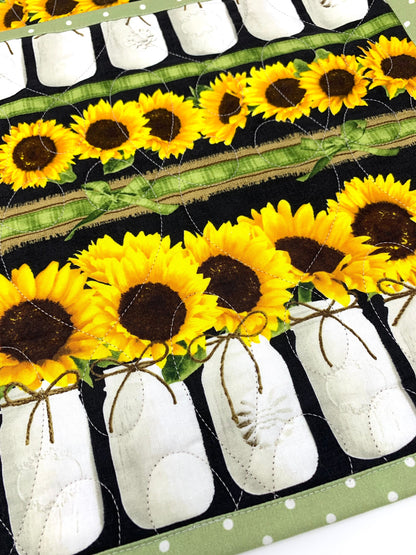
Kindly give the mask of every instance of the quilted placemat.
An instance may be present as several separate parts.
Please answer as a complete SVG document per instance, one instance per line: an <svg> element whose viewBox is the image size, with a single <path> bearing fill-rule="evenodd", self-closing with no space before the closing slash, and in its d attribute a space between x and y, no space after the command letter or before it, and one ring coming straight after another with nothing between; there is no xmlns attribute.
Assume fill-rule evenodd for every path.
<svg viewBox="0 0 416 555"><path fill-rule="evenodd" d="M7 0L0 3L0 263L0 554L34 555L119 553L236 554L416 494L416 300L416 177L414 168L416 73L416 9L414 1L314 0Z"/></svg>

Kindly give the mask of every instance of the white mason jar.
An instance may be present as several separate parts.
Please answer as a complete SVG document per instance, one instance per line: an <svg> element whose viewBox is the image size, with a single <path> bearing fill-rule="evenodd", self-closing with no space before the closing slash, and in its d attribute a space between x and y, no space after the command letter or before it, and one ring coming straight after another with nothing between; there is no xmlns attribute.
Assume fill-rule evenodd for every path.
<svg viewBox="0 0 416 555"><path fill-rule="evenodd" d="M381 341L375 329L358 307L334 314L339 321L331 317L325 318L323 322L320 316L294 325L293 330L296 337L296 350L318 399L325 417L340 445L347 454L356 458L367 459L378 458L397 451L409 443L416 435L416 409L400 383L400 379L390 356ZM296 318L304 318L315 313L311 308L300 306L291 309L291 315ZM331 304L330 300L308 303L319 310L327 309ZM341 309L341 305L334 303L332 310ZM346 326L353 330L359 337L355 336ZM322 331L320 339L320 325Z"/></svg>
<svg viewBox="0 0 416 555"><path fill-rule="evenodd" d="M114 408L112 421L113 431L108 433L111 453L123 506L130 519L141 528L156 529L200 515L208 509L215 493L213 479L191 397L185 384L181 382L170 385L178 401L175 405L169 391L155 377L140 371L131 374L121 390ZM104 405L104 416L108 427L111 410L119 387L126 374L119 374L106 378L105 388L107 395ZM161 370L153 364L149 369L161 377Z"/></svg>
<svg viewBox="0 0 416 555"><path fill-rule="evenodd" d="M96 60L89 28L84 28L74 31L69 31L58 33L50 33L33 38L32 43L35 57L37 72L39 80L43 85L52 87L71 86L79 82L92 76L96 73Z"/></svg>
<svg viewBox="0 0 416 555"><path fill-rule="evenodd" d="M49 425L45 401L41 402L35 412L30 430L30 443L26 445L26 437L30 415L34 407L34 402L18 406L9 406L2 409L2 424L0 430L0 454L2 466L2 475L7 501L11 527L17 551L23 555L35 553L39 555L72 555L86 548L98 538L104 526L104 512L101 491L93 456L87 416L76 389L49 397L55 442L50 442ZM13 399L25 396L20 390L14 390L8 395Z"/></svg>
<svg viewBox="0 0 416 555"><path fill-rule="evenodd" d="M388 310L388 322L391 330L396 341L408 359L416 373L416 299L414 296L400 316L400 313L409 298L391 298L384 296L386 301L386 306ZM402 292L406 292L405 288Z"/></svg>
<svg viewBox="0 0 416 555"><path fill-rule="evenodd" d="M367 14L368 8L368 0L303 0L306 9L314 24L325 29L333 29L361 19Z"/></svg>
<svg viewBox="0 0 416 555"><path fill-rule="evenodd" d="M286 364L281 356L264 337L260 336L260 343L252 343L250 350L258 366L263 388L263 393L259 393L257 372L253 361L239 340L234 338L229 340L228 344L224 341L204 365L202 376L202 382L211 415L228 470L239 487L248 493L259 495L273 492L305 482L313 476L317 468L318 454L315 442L303 414ZM223 379L239 422L233 420L229 402L221 382L221 360L223 356Z"/></svg>
<svg viewBox="0 0 416 555"><path fill-rule="evenodd" d="M0 100L8 98L14 95L21 90L26 87L27 77L21 39L8 40L10 41L0 43Z"/></svg>
<svg viewBox="0 0 416 555"><path fill-rule="evenodd" d="M221 53L235 45L238 39L234 25L226 7L221 0L209 0L204 2L191 4L168 11L168 13L171 23L184 51L190 55L201 56Z"/></svg>
<svg viewBox="0 0 416 555"><path fill-rule="evenodd" d="M103 33L107 51L110 61L113 66L127 70L138 69L143 69L157 64L166 58L168 54L168 49L157 19L155 15L151 14L141 17L134 17L113 21L103 22L101 26Z"/></svg>
<svg viewBox="0 0 416 555"><path fill-rule="evenodd" d="M242 18L244 24L250 34L263 40L270 41L279 38L291 36L301 32L304 26L291 0L236 0L237 6Z"/></svg>

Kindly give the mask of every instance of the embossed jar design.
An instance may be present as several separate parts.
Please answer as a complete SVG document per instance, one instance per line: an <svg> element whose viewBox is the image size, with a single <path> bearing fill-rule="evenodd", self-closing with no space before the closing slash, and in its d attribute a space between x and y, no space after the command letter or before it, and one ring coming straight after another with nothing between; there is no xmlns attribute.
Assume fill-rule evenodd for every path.
<svg viewBox="0 0 416 555"><path fill-rule="evenodd" d="M96 60L89 28L83 28L76 31L70 31L59 33L49 33L36 37L32 41L36 64L37 73L39 80L43 85L53 87L70 86L90 77L96 73Z"/></svg>
<svg viewBox="0 0 416 555"><path fill-rule="evenodd" d="M304 26L291 0L237 0L237 6L242 18L244 24L250 34L263 40L270 41L279 38L291 36L301 32Z"/></svg>
<svg viewBox="0 0 416 555"><path fill-rule="evenodd" d="M181 382L170 385L176 400L175 405L169 391L154 377L139 370L130 374L124 386L119 389L126 375L122 373L107 377L105 387L107 395L104 405L104 416L108 427L110 447L118 484L124 509L132 521L142 528L149 529L159 528L197 516L206 511L212 502L214 491L213 479L191 397L185 384ZM153 364L149 369L160 377L162 371Z"/></svg>
<svg viewBox="0 0 416 555"><path fill-rule="evenodd" d="M226 7L222 0L209 0L202 3L187 4L187 6L168 11L169 18L177 35L183 49L187 54L199 56L215 54L223 52L234 46L237 42L237 35L234 25Z"/></svg>
<svg viewBox="0 0 416 555"><path fill-rule="evenodd" d="M329 425L343 450L349 455L363 459L379 458L399 450L410 442L416 435L416 409L400 383L400 379L392 360L371 323L363 315L360 307L350 299L352 304L346 309L332 301L318 301L291 309L291 315L294 319L293 331L296 337L296 351L303 365Z"/></svg>
<svg viewBox="0 0 416 555"><path fill-rule="evenodd" d="M2 476L8 505L9 517L17 551L22 554L33 553L35 548L37 555L72 555L86 548L96 540L104 527L104 513L102 497L93 456L87 416L76 389L49 397L50 411L49 417L46 402L42 400L33 413L33 421L29 420L37 400L18 406L8 406L2 409L2 424L0 430L0 454L2 466ZM24 397L22 391L14 390L8 395L14 400ZM50 429L53 425L53 444L50 440ZM29 430L31 439L26 446Z"/></svg>
<svg viewBox="0 0 416 555"><path fill-rule="evenodd" d="M101 26L103 33L107 51L110 61L113 66L127 70L136 69L143 69L156 64L160 62L166 58L168 54L167 46L161 30L155 15L151 14L141 17L134 17L113 21L103 22Z"/></svg>
<svg viewBox="0 0 416 555"><path fill-rule="evenodd" d="M317 448L301 408L286 364L281 356L264 337L260 336L260 343L252 343L249 348L252 358L239 339L233 338L222 342L204 365L202 376L202 382L211 415L228 470L239 487L251 494L265 494L303 483L314 475L318 462Z"/></svg>
<svg viewBox="0 0 416 555"><path fill-rule="evenodd" d="M362 19L367 14L368 8L368 0L303 0L306 9L314 24L325 29L335 29L349 23Z"/></svg>

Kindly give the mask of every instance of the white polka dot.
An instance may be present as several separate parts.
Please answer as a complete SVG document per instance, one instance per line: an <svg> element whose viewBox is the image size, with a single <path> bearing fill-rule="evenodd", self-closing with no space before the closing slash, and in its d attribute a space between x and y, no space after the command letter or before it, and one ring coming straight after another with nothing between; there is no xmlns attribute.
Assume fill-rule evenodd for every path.
<svg viewBox="0 0 416 555"><path fill-rule="evenodd" d="M296 506L296 504L294 500L292 499L287 499L285 502L285 504L286 508L291 510L295 508Z"/></svg>
<svg viewBox="0 0 416 555"><path fill-rule="evenodd" d="M164 553L168 552L170 548L170 544L168 540L164 540L160 542L159 547L160 552Z"/></svg>
<svg viewBox="0 0 416 555"><path fill-rule="evenodd" d="M67 20L66 23L67 27L68 26L72 25L72 21L71 20Z"/></svg>
<svg viewBox="0 0 416 555"><path fill-rule="evenodd" d="M409 457L405 459L405 465L411 468L415 467L416 463L416 461L411 457Z"/></svg>
<svg viewBox="0 0 416 555"><path fill-rule="evenodd" d="M336 522L337 518L335 517L337 516L332 513L330 513L326 515L326 522L329 524Z"/></svg>
<svg viewBox="0 0 416 555"><path fill-rule="evenodd" d="M142 4L139 6L141 10L145 10L146 9L146 5L144 4Z"/></svg>
<svg viewBox="0 0 416 555"><path fill-rule="evenodd" d="M232 519L228 518L224 520L223 525L224 529L228 531L232 529L234 525L234 523Z"/></svg>
<svg viewBox="0 0 416 555"><path fill-rule="evenodd" d="M398 500L399 499L399 495L394 491L390 491L388 494L387 499L388 497L389 502L394 502Z"/></svg>
<svg viewBox="0 0 416 555"><path fill-rule="evenodd" d="M406 27L406 28L410 26L411 24L412 23L408 20L403 23L404 27Z"/></svg>
<svg viewBox="0 0 416 555"><path fill-rule="evenodd" d="M109 16L109 12L107 11L103 12L103 17L108 17Z"/></svg>
<svg viewBox="0 0 416 555"><path fill-rule="evenodd" d="M34 29L30 28L32 29L28 29L28 33L32 34L33 32L34 34Z"/></svg>
<svg viewBox="0 0 416 555"><path fill-rule="evenodd" d="M409 0L409 4L413 4L415 1L416 0Z"/></svg>
<svg viewBox="0 0 416 555"><path fill-rule="evenodd" d="M267 535L263 537L262 542L264 546L269 545L273 543L273 538L271 536Z"/></svg>
<svg viewBox="0 0 416 555"><path fill-rule="evenodd" d="M356 486L356 482L355 479L351 478L350 478L345 481L345 485L349 488L354 488Z"/></svg>

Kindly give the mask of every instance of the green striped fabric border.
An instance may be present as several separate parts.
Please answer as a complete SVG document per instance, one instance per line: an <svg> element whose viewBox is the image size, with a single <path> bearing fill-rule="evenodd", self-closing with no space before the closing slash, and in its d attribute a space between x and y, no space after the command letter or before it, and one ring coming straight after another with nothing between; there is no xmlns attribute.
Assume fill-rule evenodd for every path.
<svg viewBox="0 0 416 555"><path fill-rule="evenodd" d="M294 168L301 163L320 158L322 155L319 151L319 140L317 140L317 152L312 155L299 144L272 149L259 155L256 153L244 156L242 152L237 165L234 159L208 165L204 167L181 172L180 176L175 175L157 178L149 190L143 190L143 195L153 200L173 194L180 194L193 188L223 183L232 178L253 175L272 168ZM48 207L24 214L8 217L5 211L0 227L0 239L3 240L50 228L77 219L85 217L94 209L89 200L86 198ZM416 117L410 117L399 121L378 125L367 129L362 144L374 147L381 146L393 147L396 142L413 135L416 127Z"/></svg>
<svg viewBox="0 0 416 555"><path fill-rule="evenodd" d="M0 108L0 118L9 118L25 114L38 113L44 113L53 108L64 106L95 98L106 98L125 90L139 89L147 86L171 82L176 80L195 77L208 72L222 71L226 68L231 69L236 66L258 62L280 55L294 53L302 49L316 49L332 44L344 44L353 40L368 38L391 28L396 27L399 23L394 13L387 13L350 30L340 33L335 32L323 33L269 44L264 47L254 48L220 56L208 61L183 63L179 65L171 66L148 72L142 72L121 77L117 79L82 85L70 89L64 92L48 96L29 97L4 104Z"/></svg>
<svg viewBox="0 0 416 555"><path fill-rule="evenodd" d="M394 11L408 34L412 41L416 42L416 2L413 0L386 0L386 1Z"/></svg>
<svg viewBox="0 0 416 555"><path fill-rule="evenodd" d="M225 555L234 555L276 541L368 511L409 496L416 494L416 460L412 455L401 459L294 495L289 498L282 498L257 506L237 511L191 525L128 545L102 552L101 555L118 555L122 554L158 555L166 551L171 555L182 555L186 554L211 555L216 552Z"/></svg>
<svg viewBox="0 0 416 555"><path fill-rule="evenodd" d="M8 41L14 39L28 36L33 37L48 33L62 32L70 30L83 28L106 21L119 19L148 14L155 13L179 7L188 4L195 3L195 0L139 0L130 3L75 15L56 19L49 21L7 31L0 32L0 42ZM199 0L203 2L208 0Z"/></svg>

